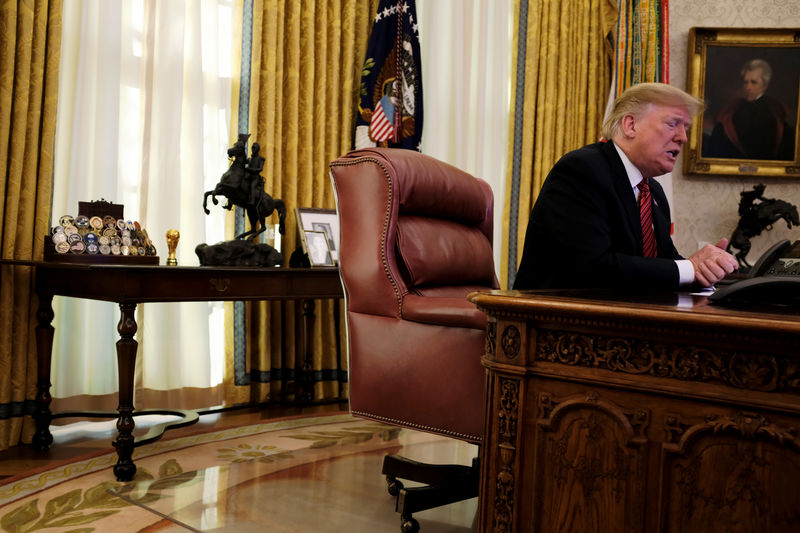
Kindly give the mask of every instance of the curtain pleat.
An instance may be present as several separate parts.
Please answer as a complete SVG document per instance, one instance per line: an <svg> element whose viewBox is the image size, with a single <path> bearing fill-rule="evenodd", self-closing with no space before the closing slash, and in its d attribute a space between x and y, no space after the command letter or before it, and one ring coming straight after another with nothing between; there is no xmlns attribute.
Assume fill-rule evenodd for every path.
<svg viewBox="0 0 800 533"><path fill-rule="evenodd" d="M30 260L42 258L43 237L48 230L52 176L52 168L61 30L61 1L43 1L29 3L5 0L0 2L0 162L5 172L0 183L4 200L0 208L2 227L1 257L8 260ZM36 393L36 346L34 334L37 301L33 296L33 277L31 267L3 265L0 269L0 450L24 442L30 442L34 429L31 415Z"/></svg>
<svg viewBox="0 0 800 533"><path fill-rule="evenodd" d="M669 82L668 70L669 47L668 38L668 0L622 0L619 5L619 14L616 28L615 59L615 80L612 97L615 98L626 89L635 84L645 82Z"/></svg>
<svg viewBox="0 0 800 533"><path fill-rule="evenodd" d="M611 81L612 59L609 39L618 15L614 0L515 0L512 69L512 105L509 146L508 179L505 196L501 285L511 287L521 252L530 211L547 174L554 163L566 152L599 139L605 106Z"/></svg>
<svg viewBox="0 0 800 533"><path fill-rule="evenodd" d="M249 115L248 123L249 143L258 142L266 160L262 174L267 194L285 201L288 213L281 251L287 259L300 244L294 212L295 207L335 208L335 201L328 174L328 163L352 148L358 81L373 17L378 4L377 0L284 1L280 0L254 0ZM226 376L226 403L278 399L289 390L286 385L297 377L302 335L302 302L259 302L247 305L247 335L246 339L249 383L237 384L230 370ZM315 307L313 368L314 382L313 400L347 397L347 357L344 340L343 306L341 301L317 301Z"/></svg>

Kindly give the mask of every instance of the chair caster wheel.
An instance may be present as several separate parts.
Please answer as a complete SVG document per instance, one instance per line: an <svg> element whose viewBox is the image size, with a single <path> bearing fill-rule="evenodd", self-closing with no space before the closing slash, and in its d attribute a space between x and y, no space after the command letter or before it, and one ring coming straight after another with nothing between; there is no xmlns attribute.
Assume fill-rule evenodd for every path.
<svg viewBox="0 0 800 533"><path fill-rule="evenodd" d="M388 493L392 496L397 496L404 487L402 483L394 477L388 475L386 478L387 483L387 487Z"/></svg>
<svg viewBox="0 0 800 533"><path fill-rule="evenodd" d="M418 521L413 518L409 517L407 518L401 517L401 533L418 533L420 529Z"/></svg>

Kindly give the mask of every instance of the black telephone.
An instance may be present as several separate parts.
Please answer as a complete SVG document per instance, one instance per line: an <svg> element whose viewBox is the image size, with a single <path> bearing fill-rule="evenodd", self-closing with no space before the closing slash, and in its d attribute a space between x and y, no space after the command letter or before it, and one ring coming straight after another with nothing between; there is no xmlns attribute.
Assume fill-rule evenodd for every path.
<svg viewBox="0 0 800 533"><path fill-rule="evenodd" d="M713 303L723 305L762 304L777 305L800 307L800 240L791 243L787 240L782 240L774 245L762 255L751 269L747 278L718 289L708 299Z"/></svg>

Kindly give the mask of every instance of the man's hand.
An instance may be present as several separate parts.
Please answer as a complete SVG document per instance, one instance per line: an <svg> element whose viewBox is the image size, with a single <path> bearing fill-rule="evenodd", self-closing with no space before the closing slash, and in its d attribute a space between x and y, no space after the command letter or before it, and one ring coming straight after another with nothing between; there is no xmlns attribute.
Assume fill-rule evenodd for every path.
<svg viewBox="0 0 800 533"><path fill-rule="evenodd" d="M738 264L735 258L724 250L728 244L728 239L723 238L717 244L713 246L709 244L700 249L688 258L691 262L694 268L695 274L695 281L705 287L709 287L737 269Z"/></svg>

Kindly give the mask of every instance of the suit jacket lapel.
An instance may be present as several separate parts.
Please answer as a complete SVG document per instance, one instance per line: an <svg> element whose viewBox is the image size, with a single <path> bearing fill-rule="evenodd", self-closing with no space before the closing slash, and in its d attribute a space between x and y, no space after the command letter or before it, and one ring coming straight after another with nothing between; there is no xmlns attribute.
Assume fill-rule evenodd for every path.
<svg viewBox="0 0 800 533"><path fill-rule="evenodd" d="M612 141L604 142L602 149L609 162L613 184L622 205L632 233L637 240L641 247L642 236L640 216L639 208L632 190L625 168L619 155Z"/></svg>

